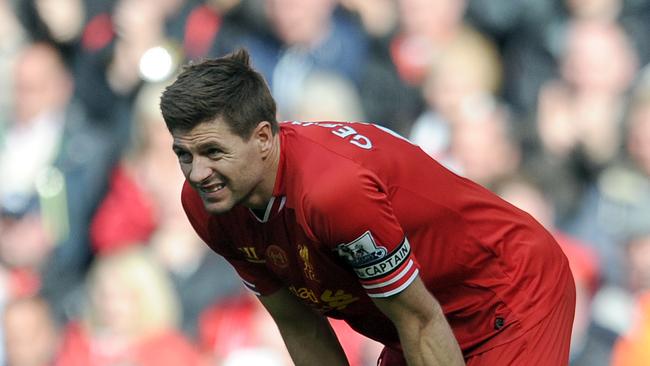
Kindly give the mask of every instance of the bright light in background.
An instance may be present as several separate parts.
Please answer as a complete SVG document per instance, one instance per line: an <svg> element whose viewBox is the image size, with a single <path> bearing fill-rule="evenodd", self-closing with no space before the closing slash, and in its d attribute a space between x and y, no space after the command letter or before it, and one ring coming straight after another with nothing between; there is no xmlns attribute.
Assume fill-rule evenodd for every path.
<svg viewBox="0 0 650 366"><path fill-rule="evenodd" d="M167 79L171 74L173 70L173 60L172 56L168 50L162 46L158 46L148 49L142 56L139 63L139 71L142 78L147 81L152 82L158 82Z"/></svg>

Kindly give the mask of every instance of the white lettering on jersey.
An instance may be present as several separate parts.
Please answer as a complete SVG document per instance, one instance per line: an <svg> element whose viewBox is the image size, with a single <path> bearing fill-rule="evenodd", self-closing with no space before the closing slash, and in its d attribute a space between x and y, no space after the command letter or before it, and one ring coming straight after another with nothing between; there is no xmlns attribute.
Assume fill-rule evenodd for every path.
<svg viewBox="0 0 650 366"><path fill-rule="evenodd" d="M341 123L327 122L308 122L292 121L291 123L292 125L309 126L315 126L329 128L334 128L338 127L342 125Z"/></svg>
<svg viewBox="0 0 650 366"><path fill-rule="evenodd" d="M292 121L291 124L303 126L315 126L333 129L331 132L335 135L343 139L345 139L350 143L363 149L369 150L373 147L372 142L369 138L363 135L358 133L355 129L348 125L340 123L320 122L306 122ZM347 138L352 137L349 139Z"/></svg>
<svg viewBox="0 0 650 366"><path fill-rule="evenodd" d="M346 138L352 135L352 139L348 141L354 145L355 145L364 149L371 149L372 145L371 141L366 136L356 133L358 132L351 127L346 125L341 125L340 127L332 131L333 134L342 138Z"/></svg>
<svg viewBox="0 0 650 366"><path fill-rule="evenodd" d="M366 137L362 135L355 135L350 142L351 143L364 149L370 149L372 148L372 144L370 140Z"/></svg>
<svg viewBox="0 0 650 366"><path fill-rule="evenodd" d="M347 126L342 126L337 129L332 131L333 134L342 138L345 138L351 135L357 134L357 131L352 128L353 127Z"/></svg>

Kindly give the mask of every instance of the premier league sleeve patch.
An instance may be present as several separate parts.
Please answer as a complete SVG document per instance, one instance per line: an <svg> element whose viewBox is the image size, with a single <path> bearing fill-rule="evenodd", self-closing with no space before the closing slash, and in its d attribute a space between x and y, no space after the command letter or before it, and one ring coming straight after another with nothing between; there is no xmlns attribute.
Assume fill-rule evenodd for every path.
<svg viewBox="0 0 650 366"><path fill-rule="evenodd" d="M351 242L346 244L341 244L337 246L337 249L339 256L343 257L351 266L355 268L363 266L381 259L386 256L388 251L385 247L378 246L375 242L370 231L366 231L363 235Z"/></svg>
<svg viewBox="0 0 650 366"><path fill-rule="evenodd" d="M390 252L385 247L377 245L370 232L366 231L363 235L349 243L338 245L336 249L339 256L343 258L353 269L359 278L361 284L371 297L386 297L400 292L410 284L416 277L418 273L418 268L411 255L410 245L406 237L397 247Z"/></svg>

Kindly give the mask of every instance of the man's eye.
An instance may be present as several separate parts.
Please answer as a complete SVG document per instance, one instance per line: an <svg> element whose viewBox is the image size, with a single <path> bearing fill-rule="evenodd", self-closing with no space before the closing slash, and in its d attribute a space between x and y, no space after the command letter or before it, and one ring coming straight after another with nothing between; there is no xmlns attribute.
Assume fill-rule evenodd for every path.
<svg viewBox="0 0 650 366"><path fill-rule="evenodd" d="M209 149L207 152L207 156L212 159L217 159L221 157L223 152L221 150L217 149Z"/></svg>

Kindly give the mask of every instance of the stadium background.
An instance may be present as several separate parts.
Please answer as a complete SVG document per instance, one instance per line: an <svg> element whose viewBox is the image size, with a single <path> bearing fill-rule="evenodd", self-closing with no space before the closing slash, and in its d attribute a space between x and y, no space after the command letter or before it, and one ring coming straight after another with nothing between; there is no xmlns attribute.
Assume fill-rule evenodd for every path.
<svg viewBox="0 0 650 366"><path fill-rule="evenodd" d="M570 365L650 365L650 161L650 0L0 0L0 362L9 365L286 365L288 359L273 324L245 290L226 263L203 247L187 224L179 202L180 175L158 107L158 94L184 62L223 55L245 46L278 100L280 120L362 120L381 124L403 134L454 171L479 182L532 214L554 233L570 260L579 290ZM353 365L374 365L379 346L351 332L341 323L334 324Z"/></svg>

